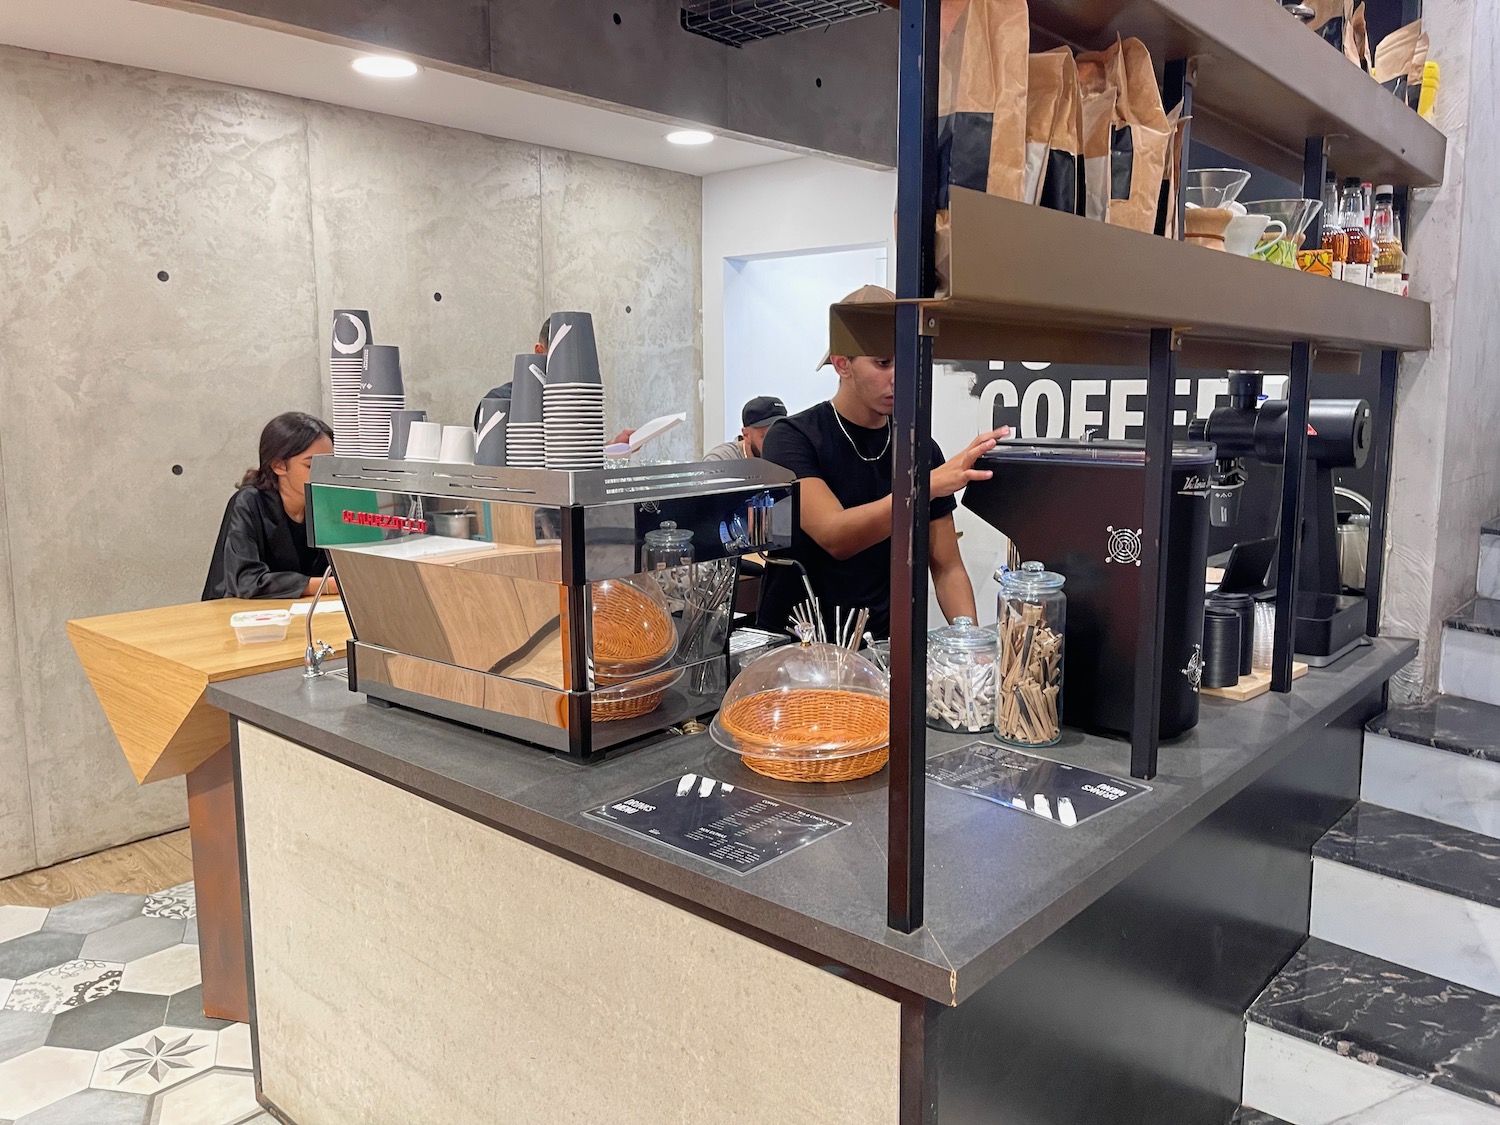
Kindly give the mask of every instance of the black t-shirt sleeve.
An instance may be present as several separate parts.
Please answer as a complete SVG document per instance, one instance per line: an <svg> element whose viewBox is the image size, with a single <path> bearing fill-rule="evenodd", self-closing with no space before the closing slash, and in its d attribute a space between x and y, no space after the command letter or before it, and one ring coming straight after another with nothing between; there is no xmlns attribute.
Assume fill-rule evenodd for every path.
<svg viewBox="0 0 1500 1125"><path fill-rule="evenodd" d="M813 440L795 423L784 420L770 428L765 438L762 453L763 458L791 471L799 479L809 477L824 478L824 469Z"/></svg>
<svg viewBox="0 0 1500 1125"><path fill-rule="evenodd" d="M956 511L957 501L954 496L930 499L929 512L929 521L951 515ZM933 470L939 467L947 460L940 448L934 440L931 444L931 463Z"/></svg>

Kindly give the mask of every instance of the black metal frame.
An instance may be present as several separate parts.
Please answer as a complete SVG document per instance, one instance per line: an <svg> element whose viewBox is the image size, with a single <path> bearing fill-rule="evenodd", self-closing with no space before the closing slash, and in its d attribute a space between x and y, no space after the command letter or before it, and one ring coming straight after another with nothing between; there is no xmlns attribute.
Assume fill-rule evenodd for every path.
<svg viewBox="0 0 1500 1125"><path fill-rule="evenodd" d="M898 306L895 317L895 403L893 455L891 774L888 795L888 926L909 933L922 926L925 816L925 708L929 486L926 455L930 433L933 347L918 299L932 297L935 289L935 206L937 191L937 92L939 0L900 0L896 296L914 303ZM1136 689L1131 746L1131 775L1149 779L1157 773L1161 689L1162 606L1167 596L1160 549L1167 540L1171 488L1172 406L1180 339L1170 324L1151 330L1146 411L1146 471L1141 564L1142 625L1137 640ZM1317 350L1311 340L1293 343L1290 352L1286 447L1281 494L1272 690L1285 693L1292 685L1310 385ZM1383 352L1372 455L1377 458L1367 573L1368 633L1377 633L1397 374L1397 352ZM1162 84L1165 102L1184 105L1180 173L1187 170L1196 59L1167 60ZM1311 137L1304 149L1304 195L1320 199L1328 159L1325 137ZM1181 240L1183 205L1180 174L1176 227L1166 234ZM1312 246L1320 243L1321 221L1311 227ZM1398 201L1404 224L1405 192Z"/></svg>

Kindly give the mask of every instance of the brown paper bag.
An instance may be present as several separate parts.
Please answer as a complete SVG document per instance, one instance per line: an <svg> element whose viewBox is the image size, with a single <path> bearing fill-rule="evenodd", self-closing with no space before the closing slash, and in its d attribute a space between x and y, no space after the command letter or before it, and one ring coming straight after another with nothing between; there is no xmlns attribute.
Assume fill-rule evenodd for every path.
<svg viewBox="0 0 1500 1125"><path fill-rule="evenodd" d="M1082 183L1084 203L1083 213L1091 218L1106 222L1109 212L1111 178L1110 174L1111 138L1118 90L1106 81L1105 69L1101 65L1084 63L1078 66L1082 123Z"/></svg>
<svg viewBox="0 0 1500 1125"><path fill-rule="evenodd" d="M1370 69L1370 54L1365 9L1362 2L1355 7L1351 16L1345 23L1343 49L1347 58L1368 73Z"/></svg>
<svg viewBox="0 0 1500 1125"><path fill-rule="evenodd" d="M1377 82L1384 84L1399 77L1405 77L1411 81L1415 70L1415 80L1420 82L1421 66L1413 64L1423 38L1422 21L1418 19L1388 34L1378 45L1374 54L1372 73Z"/></svg>
<svg viewBox="0 0 1500 1125"><path fill-rule="evenodd" d="M939 208L946 208L949 185L960 186L1019 201L1024 195L1029 29L1029 15L1026 0L943 0L938 115Z"/></svg>
<svg viewBox="0 0 1500 1125"><path fill-rule="evenodd" d="M1024 201L1075 214L1082 213L1080 184L1083 123L1081 98L1076 65L1069 47L1061 47L1029 57L1028 102Z"/></svg>
<svg viewBox="0 0 1500 1125"><path fill-rule="evenodd" d="M1091 216L1102 199L1105 203L1104 219L1110 223L1149 233L1156 228L1161 189L1172 130L1162 106L1148 50L1140 40L1119 40L1106 51L1078 56L1077 65L1083 90L1084 110L1086 189ZM1099 113L1099 99L1107 97L1111 87L1114 91L1107 169L1102 169L1087 159L1098 141L1099 121L1089 115ZM1093 177L1107 171L1107 184L1095 183Z"/></svg>
<svg viewBox="0 0 1500 1125"><path fill-rule="evenodd" d="M1171 141L1169 145L1155 234L1176 238L1179 171L1182 167L1184 132L1183 104L1179 102L1166 117L1171 131Z"/></svg>
<svg viewBox="0 0 1500 1125"><path fill-rule="evenodd" d="M1352 0L1305 0L1315 13L1314 18L1308 22L1308 26L1337 49L1342 50L1344 39L1344 30L1349 17L1352 13Z"/></svg>

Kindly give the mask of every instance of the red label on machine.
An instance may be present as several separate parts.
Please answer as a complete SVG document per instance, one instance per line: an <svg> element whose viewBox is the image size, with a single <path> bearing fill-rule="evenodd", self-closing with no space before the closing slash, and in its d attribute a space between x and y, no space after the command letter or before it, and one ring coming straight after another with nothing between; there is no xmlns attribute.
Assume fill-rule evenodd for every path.
<svg viewBox="0 0 1500 1125"><path fill-rule="evenodd" d="M372 513L344 510L341 517L343 522L347 524L374 527L405 532L426 533L428 526L427 520Z"/></svg>
<svg viewBox="0 0 1500 1125"><path fill-rule="evenodd" d="M1317 432L1314 427L1309 423L1307 427L1307 432L1308 436L1313 437L1319 436Z"/></svg>

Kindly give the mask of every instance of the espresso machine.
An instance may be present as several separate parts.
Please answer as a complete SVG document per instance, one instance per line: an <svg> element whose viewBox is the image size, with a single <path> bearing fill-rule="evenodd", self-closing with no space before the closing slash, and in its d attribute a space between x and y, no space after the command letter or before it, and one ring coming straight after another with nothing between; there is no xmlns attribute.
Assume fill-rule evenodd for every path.
<svg viewBox="0 0 1500 1125"><path fill-rule="evenodd" d="M1294 647L1297 658L1315 667L1329 664L1364 642L1367 614L1365 598L1343 594L1338 554L1335 469L1364 467L1373 437L1369 402L1358 399L1311 399L1308 404L1307 471L1298 577ZM1267 465L1284 465L1287 433L1286 400L1260 400L1263 378L1258 372L1230 372L1228 404L1189 424L1190 440L1212 442L1218 452L1213 474L1212 525L1232 526L1236 519L1244 459L1250 458Z"/></svg>
<svg viewBox="0 0 1500 1125"><path fill-rule="evenodd" d="M337 457L315 458L309 488L308 539L328 552L354 636L347 647L349 686L375 701L422 711L588 760L655 741L669 728L716 711L729 679L728 648L739 556L791 545L799 488L790 472L761 459L567 472ZM652 542L674 545L665 562Z"/></svg>
<svg viewBox="0 0 1500 1125"><path fill-rule="evenodd" d="M1063 719L1068 725L1109 734L1130 735L1133 719L1137 641L1140 623L1140 574L1145 486L1144 442L1006 441L985 455L975 467L992 470L992 478L967 484L962 504L1011 539L1015 559L1040 561L1066 578L1067 616L1064 660ZM1173 449L1170 522L1161 560L1167 583L1161 655L1160 738L1172 738L1192 728L1198 722L1208 528L1209 477L1216 457L1212 444L1179 442Z"/></svg>

